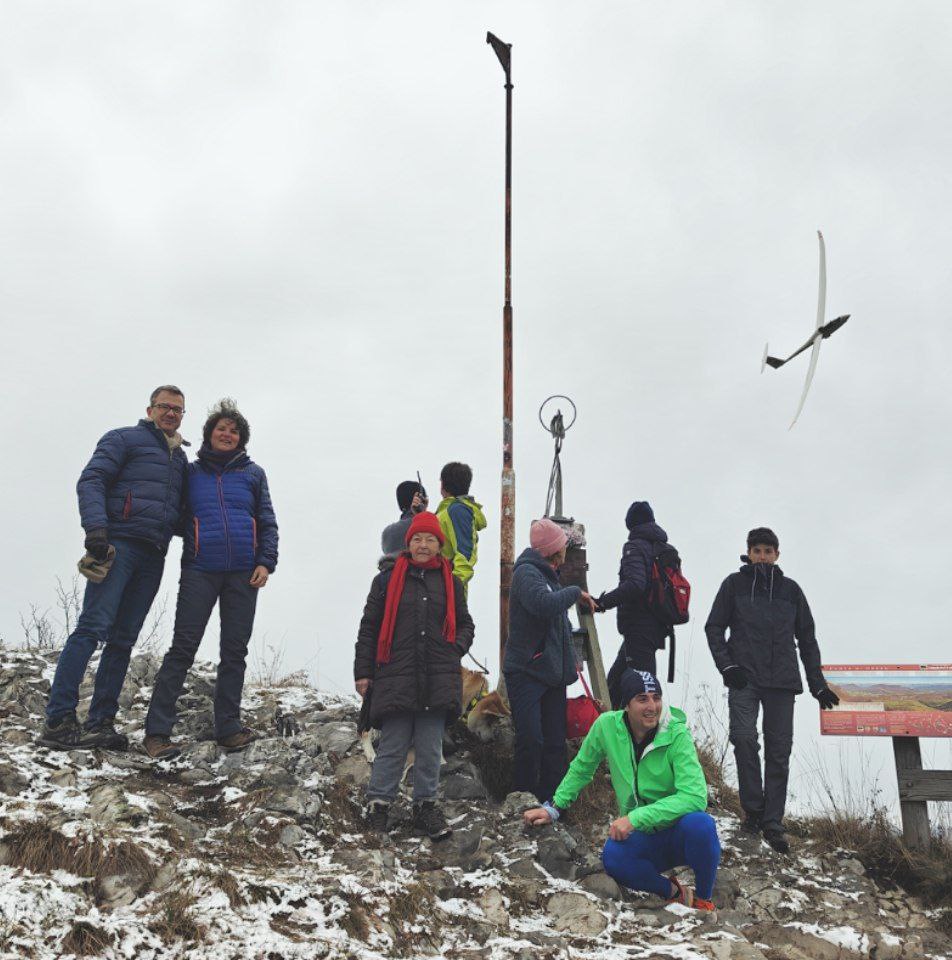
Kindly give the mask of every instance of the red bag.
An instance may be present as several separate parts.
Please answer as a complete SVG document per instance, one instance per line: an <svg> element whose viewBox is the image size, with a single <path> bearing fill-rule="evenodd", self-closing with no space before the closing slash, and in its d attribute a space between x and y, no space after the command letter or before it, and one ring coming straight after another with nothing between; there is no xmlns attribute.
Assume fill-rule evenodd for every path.
<svg viewBox="0 0 952 960"><path fill-rule="evenodd" d="M577 665L577 674L582 683L586 694L567 699L566 714L566 724L567 728L566 739L584 738L602 711L601 707L592 695L589 687L581 671Z"/></svg>

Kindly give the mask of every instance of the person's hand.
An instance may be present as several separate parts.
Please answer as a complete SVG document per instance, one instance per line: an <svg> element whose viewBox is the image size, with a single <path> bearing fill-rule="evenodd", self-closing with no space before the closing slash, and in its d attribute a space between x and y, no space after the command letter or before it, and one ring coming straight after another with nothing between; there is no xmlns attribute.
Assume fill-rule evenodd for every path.
<svg viewBox="0 0 952 960"><path fill-rule="evenodd" d="M730 665L722 673L723 682L729 689L736 690L744 689L748 684L748 679L746 671L741 667L737 665Z"/></svg>
<svg viewBox="0 0 952 960"><path fill-rule="evenodd" d="M617 841L625 841L634 829L628 817L622 816L612 822L610 826L609 833L610 839Z"/></svg>
<svg viewBox="0 0 952 960"><path fill-rule="evenodd" d="M262 565L257 565L254 570L251 578L249 582L251 586L255 587L260 589L266 585L269 577L269 571Z"/></svg>
<svg viewBox="0 0 952 960"><path fill-rule="evenodd" d="M368 678L362 678L355 681L355 689L361 697L365 697L372 684L372 680Z"/></svg>
<svg viewBox="0 0 952 960"><path fill-rule="evenodd" d="M418 492L414 494L411 504L411 512L415 514L425 511L428 504L428 500Z"/></svg>
<svg viewBox="0 0 952 960"><path fill-rule="evenodd" d="M544 808L540 807L527 809L523 815L524 822L525 826L532 827L544 825L552 822L550 815Z"/></svg>
<svg viewBox="0 0 952 960"><path fill-rule="evenodd" d="M837 694L828 687L824 687L821 690L811 693L819 703L821 709L828 710L840 704L840 699Z"/></svg>
<svg viewBox="0 0 952 960"><path fill-rule="evenodd" d="M107 560L110 543L108 541L108 532L106 528L97 528L88 532L85 538L84 545L85 549L94 560L101 563Z"/></svg>
<svg viewBox="0 0 952 960"><path fill-rule="evenodd" d="M598 608L595 600L589 593L582 591L578 602L584 607L588 607L591 613L595 613Z"/></svg>

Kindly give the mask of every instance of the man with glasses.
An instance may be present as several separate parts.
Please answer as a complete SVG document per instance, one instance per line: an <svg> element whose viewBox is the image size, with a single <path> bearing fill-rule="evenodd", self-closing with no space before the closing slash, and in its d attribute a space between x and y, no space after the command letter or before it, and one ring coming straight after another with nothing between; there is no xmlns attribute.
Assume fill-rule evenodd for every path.
<svg viewBox="0 0 952 960"><path fill-rule="evenodd" d="M85 533L86 554L79 567L89 578L81 614L60 655L46 710L46 721L37 743L50 749L127 749L127 737L115 729L114 718L132 650L160 584L168 545L178 524L185 488L186 458L179 429L185 411L183 391L173 385L162 385L152 392L145 416L137 425L113 430L103 435L77 483L81 522ZM98 644L103 646L86 724L80 726L76 716L80 686L90 659Z"/></svg>

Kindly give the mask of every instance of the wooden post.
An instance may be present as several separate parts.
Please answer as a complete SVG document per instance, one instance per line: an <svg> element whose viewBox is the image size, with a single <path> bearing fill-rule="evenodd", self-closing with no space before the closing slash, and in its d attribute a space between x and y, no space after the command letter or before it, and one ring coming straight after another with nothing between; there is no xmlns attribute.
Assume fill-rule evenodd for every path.
<svg viewBox="0 0 952 960"><path fill-rule="evenodd" d="M929 850L931 840L928 807L926 799L910 799L923 776L919 737L910 737L892 736L897 775L904 843L912 850L925 853Z"/></svg>

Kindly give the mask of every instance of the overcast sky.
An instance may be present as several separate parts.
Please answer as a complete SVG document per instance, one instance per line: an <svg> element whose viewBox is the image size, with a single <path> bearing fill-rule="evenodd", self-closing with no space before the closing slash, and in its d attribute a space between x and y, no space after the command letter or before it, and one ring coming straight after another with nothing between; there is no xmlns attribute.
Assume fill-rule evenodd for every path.
<svg viewBox="0 0 952 960"><path fill-rule="evenodd" d="M3 320L2 383L7 452L2 494L6 556L0 636L15 643L22 609L51 604L56 575L69 578L82 549L74 482L103 432L141 417L152 386L172 380L186 391L185 436L197 441L207 408L222 395L236 396L253 427L249 454L267 470L282 532L279 568L260 600L255 642L284 646L286 668L306 668L321 687L349 690L355 631L379 551L379 530L396 515L393 487L419 470L436 501L439 467L450 458L469 461L489 520L470 597L477 628L476 655L496 665L501 391L503 74L484 37L487 27L513 45L516 548L543 507L552 447L535 414L548 394L569 393L580 409L564 450L566 509L588 526L593 591L613 586L629 502L647 498L680 551L693 586L693 624L681 630L679 677L668 698L689 708L701 682L718 683L701 629L717 587L736 566L747 529L766 523L780 534L783 569L802 585L813 607L825 662L947 661L950 653L948 383L952 169L952 11L946 3L412 3L3 3L0 42L0 313ZM810 334L816 309L818 227L829 248L828 317L854 316L824 348L802 420L789 432L807 361L760 375L763 344L786 356ZM837 757L836 741L816 742L816 704L800 700L793 790L803 790L815 755ZM180 546L173 542L162 589L174 606ZM606 662L618 646L612 618L600 619ZM893 789L887 741L870 748ZM926 752L948 767L948 742ZM210 629L201 654L214 658L218 640Z"/></svg>

